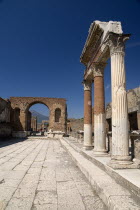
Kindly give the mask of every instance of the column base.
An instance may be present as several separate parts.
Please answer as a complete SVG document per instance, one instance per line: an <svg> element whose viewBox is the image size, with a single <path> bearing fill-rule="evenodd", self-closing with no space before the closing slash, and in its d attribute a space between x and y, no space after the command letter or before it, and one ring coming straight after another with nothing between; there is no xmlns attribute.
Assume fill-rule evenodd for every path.
<svg viewBox="0 0 140 210"><path fill-rule="evenodd" d="M94 157L95 156L108 156L107 150L93 150Z"/></svg>
<svg viewBox="0 0 140 210"><path fill-rule="evenodd" d="M84 144L83 149L86 150L92 150L93 148L93 146L85 146Z"/></svg>
<svg viewBox="0 0 140 210"><path fill-rule="evenodd" d="M108 166L109 166L114 169L125 169L138 168L138 165L133 163L131 160L131 157L129 156L112 156L111 160L108 164Z"/></svg>
<svg viewBox="0 0 140 210"><path fill-rule="evenodd" d="M93 149L92 142L92 125L90 124L84 124L84 140L83 147L85 150L89 150Z"/></svg>

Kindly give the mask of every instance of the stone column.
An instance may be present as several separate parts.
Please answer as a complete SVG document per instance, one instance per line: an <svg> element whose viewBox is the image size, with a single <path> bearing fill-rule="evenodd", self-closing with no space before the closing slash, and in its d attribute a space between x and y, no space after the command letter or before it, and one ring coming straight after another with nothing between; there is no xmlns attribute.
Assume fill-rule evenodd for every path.
<svg viewBox="0 0 140 210"><path fill-rule="evenodd" d="M118 166L124 164L126 165L131 164L131 158L129 155L129 147L128 126L128 112L127 97L126 86L125 69L124 58L125 52L124 48L125 48L124 42L130 37L127 35L117 35L113 34L110 38L109 43L111 59L111 74L112 102L112 155L110 164L115 167L120 167Z"/></svg>
<svg viewBox="0 0 140 210"><path fill-rule="evenodd" d="M92 104L91 93L92 85L92 81L84 81L84 148L87 150L89 150L93 148L92 145Z"/></svg>
<svg viewBox="0 0 140 210"><path fill-rule="evenodd" d="M96 63L94 69L94 107L94 154L104 154L107 152L106 149L106 129L105 124L106 126L105 115L105 106L104 87L104 69L106 64L102 63Z"/></svg>

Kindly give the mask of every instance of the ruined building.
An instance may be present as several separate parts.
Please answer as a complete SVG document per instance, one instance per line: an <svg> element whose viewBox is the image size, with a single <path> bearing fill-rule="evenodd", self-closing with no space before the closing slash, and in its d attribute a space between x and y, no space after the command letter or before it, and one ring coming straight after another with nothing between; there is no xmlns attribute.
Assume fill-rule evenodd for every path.
<svg viewBox="0 0 140 210"><path fill-rule="evenodd" d="M37 123L36 119L32 118L31 113L28 109L33 105L37 103L40 103L45 105L49 108L50 112L49 128L46 128L54 132L57 131L66 132L66 128L67 110L66 100L62 98L56 98L36 97L11 97L10 100L5 100L1 98L0 99L0 136L3 137L9 136L18 137L25 137L30 134L31 130L37 131Z"/></svg>

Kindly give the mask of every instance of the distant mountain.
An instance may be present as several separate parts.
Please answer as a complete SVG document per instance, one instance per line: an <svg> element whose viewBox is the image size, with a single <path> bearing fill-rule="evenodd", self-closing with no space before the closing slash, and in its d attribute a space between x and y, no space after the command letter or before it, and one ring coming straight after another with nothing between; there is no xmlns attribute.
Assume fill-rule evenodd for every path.
<svg viewBox="0 0 140 210"><path fill-rule="evenodd" d="M37 122L40 123L43 121L41 120L49 120L49 117L41 114L38 112L34 110L30 110L30 112L33 114L31 115L37 117Z"/></svg>

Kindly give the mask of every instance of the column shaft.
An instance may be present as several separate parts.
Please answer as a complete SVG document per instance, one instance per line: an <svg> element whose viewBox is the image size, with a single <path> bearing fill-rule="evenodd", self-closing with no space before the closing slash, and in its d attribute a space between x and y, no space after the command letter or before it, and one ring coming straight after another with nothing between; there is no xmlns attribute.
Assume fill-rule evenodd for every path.
<svg viewBox="0 0 140 210"><path fill-rule="evenodd" d="M92 149L92 106L91 91L91 87L92 83L90 82L85 82L84 85L84 148L87 149Z"/></svg>
<svg viewBox="0 0 140 210"><path fill-rule="evenodd" d="M105 119L105 110L104 85L104 80L103 71L104 65L98 64L99 65L95 66L94 77L94 154L102 154L106 153L106 136Z"/></svg>
<svg viewBox="0 0 140 210"><path fill-rule="evenodd" d="M111 50L111 72L112 92L112 157L111 159L116 161L120 164L131 164L129 153L129 147L128 128L128 115L127 98L127 94L125 85L126 81L125 74L124 53L124 47L123 43L114 42L118 44L114 46L113 46Z"/></svg>

